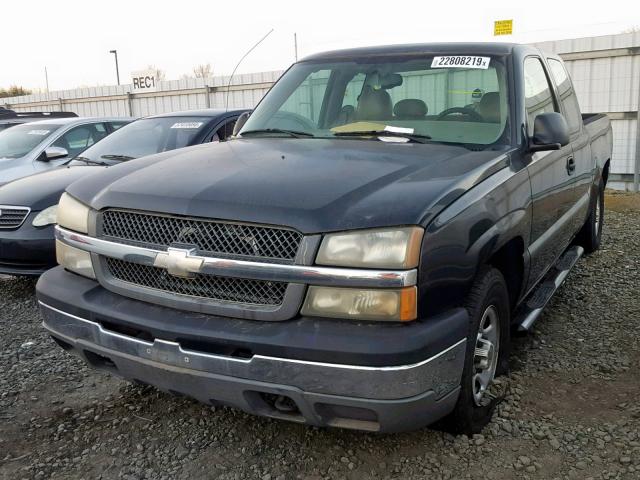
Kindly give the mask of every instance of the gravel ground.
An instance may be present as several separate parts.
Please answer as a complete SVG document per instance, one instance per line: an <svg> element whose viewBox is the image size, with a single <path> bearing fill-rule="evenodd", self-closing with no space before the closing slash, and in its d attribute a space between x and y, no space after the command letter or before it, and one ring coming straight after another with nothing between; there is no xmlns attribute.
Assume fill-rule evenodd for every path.
<svg viewBox="0 0 640 480"><path fill-rule="evenodd" d="M640 479L640 341L636 331L640 318L640 196L614 195L609 197L603 249L581 261L546 311L532 335L515 339L511 375L500 380L506 394L491 424L475 438L457 437L431 430L386 436L332 429L319 429L254 417L226 408L213 408L126 383L86 368L78 359L64 353L42 331L34 297L34 281L9 278L0 279L0 479L81 478L172 479L176 478L345 479L381 478L476 479Z"/></svg>

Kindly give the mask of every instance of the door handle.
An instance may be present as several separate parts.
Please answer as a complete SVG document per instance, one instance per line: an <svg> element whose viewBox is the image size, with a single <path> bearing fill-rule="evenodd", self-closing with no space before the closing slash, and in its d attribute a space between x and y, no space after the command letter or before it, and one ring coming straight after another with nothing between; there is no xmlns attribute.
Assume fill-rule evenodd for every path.
<svg viewBox="0 0 640 480"><path fill-rule="evenodd" d="M574 158L571 156L567 158L567 160L566 167L568 175L574 174L576 166Z"/></svg>

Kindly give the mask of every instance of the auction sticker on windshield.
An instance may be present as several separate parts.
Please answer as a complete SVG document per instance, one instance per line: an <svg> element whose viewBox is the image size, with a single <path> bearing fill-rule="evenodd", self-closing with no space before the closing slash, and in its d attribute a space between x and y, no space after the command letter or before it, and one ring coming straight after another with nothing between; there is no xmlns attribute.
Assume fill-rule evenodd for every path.
<svg viewBox="0 0 640 480"><path fill-rule="evenodd" d="M50 130L31 130L26 133L29 135L33 135L44 136L50 133Z"/></svg>
<svg viewBox="0 0 640 480"><path fill-rule="evenodd" d="M490 61L490 57L470 56L435 56L432 61L431 68L463 68L484 69L488 69Z"/></svg>
<svg viewBox="0 0 640 480"><path fill-rule="evenodd" d="M203 124L203 122L182 122L178 123L174 123L170 128L175 129L195 129L200 128Z"/></svg>

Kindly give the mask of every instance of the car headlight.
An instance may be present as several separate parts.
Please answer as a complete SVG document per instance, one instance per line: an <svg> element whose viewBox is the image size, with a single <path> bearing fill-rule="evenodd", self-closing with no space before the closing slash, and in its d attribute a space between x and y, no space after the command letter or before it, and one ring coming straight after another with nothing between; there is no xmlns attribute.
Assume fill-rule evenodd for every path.
<svg viewBox="0 0 640 480"><path fill-rule="evenodd" d="M88 234L88 221L90 208L66 193L63 193L58 204L57 215L57 223L62 227L81 233Z"/></svg>
<svg viewBox="0 0 640 480"><path fill-rule="evenodd" d="M353 267L401 269L414 268L418 266L422 238L424 230L419 227L401 227L388 229L375 229L331 234L325 235L316 258L316 263L322 265Z"/></svg>
<svg viewBox="0 0 640 480"><path fill-rule="evenodd" d="M55 224L57 220L57 213L58 205L53 205L41 211L34 219L32 223L33 227L43 227L48 225Z"/></svg>

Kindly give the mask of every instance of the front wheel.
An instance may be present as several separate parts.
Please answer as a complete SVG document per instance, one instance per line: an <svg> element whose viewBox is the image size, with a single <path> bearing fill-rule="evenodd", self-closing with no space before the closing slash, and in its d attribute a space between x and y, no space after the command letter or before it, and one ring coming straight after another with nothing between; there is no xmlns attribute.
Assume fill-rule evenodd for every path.
<svg viewBox="0 0 640 480"><path fill-rule="evenodd" d="M504 279L499 270L488 266L481 269L470 292L465 305L469 315L469 321L464 369L462 375L460 395L454 410L444 421L444 427L453 433L471 435L480 432L491 419L497 400L490 395L489 389L496 375L505 370L508 359L510 312L508 292Z"/></svg>

